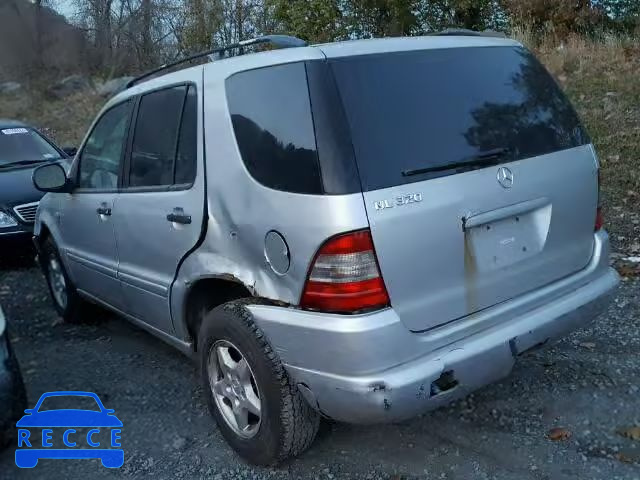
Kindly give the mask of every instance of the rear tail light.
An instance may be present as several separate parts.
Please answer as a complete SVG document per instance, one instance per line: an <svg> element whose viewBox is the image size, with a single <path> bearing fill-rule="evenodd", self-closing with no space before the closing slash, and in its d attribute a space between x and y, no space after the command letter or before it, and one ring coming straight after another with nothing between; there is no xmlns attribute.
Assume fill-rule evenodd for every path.
<svg viewBox="0 0 640 480"><path fill-rule="evenodd" d="M389 298L379 268L370 232L368 229L333 237L324 243L317 253L310 270L300 302L302 308L331 312L350 313L367 309L379 309L389 305Z"/></svg>
<svg viewBox="0 0 640 480"><path fill-rule="evenodd" d="M604 219L601 206L597 208L595 223L595 229L593 230L598 231L602 229L604 225Z"/></svg>
<svg viewBox="0 0 640 480"><path fill-rule="evenodd" d="M601 201L601 178L600 169L598 169L598 174L597 178L598 184L598 204L596 214L594 230L598 231L602 229L604 224L604 217L602 212Z"/></svg>

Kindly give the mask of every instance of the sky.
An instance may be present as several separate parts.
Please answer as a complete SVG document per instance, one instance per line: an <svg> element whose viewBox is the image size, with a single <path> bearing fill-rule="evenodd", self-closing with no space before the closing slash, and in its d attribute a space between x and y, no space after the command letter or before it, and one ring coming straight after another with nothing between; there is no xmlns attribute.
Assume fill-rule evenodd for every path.
<svg viewBox="0 0 640 480"><path fill-rule="evenodd" d="M72 0L51 0L50 4L53 9L62 15L68 18L72 17L75 11Z"/></svg>

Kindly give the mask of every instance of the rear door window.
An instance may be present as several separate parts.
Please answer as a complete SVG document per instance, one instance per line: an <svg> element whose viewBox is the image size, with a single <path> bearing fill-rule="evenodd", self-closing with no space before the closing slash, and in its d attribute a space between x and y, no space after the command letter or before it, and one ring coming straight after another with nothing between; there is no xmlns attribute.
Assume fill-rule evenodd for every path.
<svg viewBox="0 0 640 480"><path fill-rule="evenodd" d="M545 154L586 144L589 140L572 106L543 66L526 49L510 47L479 47L416 51L342 58L330 60L348 121L363 189L373 190L450 174L465 170L454 166L493 152L502 152L500 162L508 162ZM427 168L435 170L427 173L407 176L407 172Z"/></svg>
<svg viewBox="0 0 640 480"><path fill-rule="evenodd" d="M140 100L131 152L129 176L129 187L139 187L168 186L174 183L174 162L177 150L179 131L187 86L179 86L150 93L143 96Z"/></svg>
<svg viewBox="0 0 640 480"><path fill-rule="evenodd" d="M268 187L289 192L314 194L322 193L322 186L304 62L257 69L238 73L229 78L226 83L227 99L237 143L245 165L250 174L259 182Z"/></svg>
<svg viewBox="0 0 640 480"><path fill-rule="evenodd" d="M197 95L195 87L191 86L188 90L183 112L182 119L178 141L178 147L175 162L175 176L174 183L178 185L192 184L195 180L197 163Z"/></svg>

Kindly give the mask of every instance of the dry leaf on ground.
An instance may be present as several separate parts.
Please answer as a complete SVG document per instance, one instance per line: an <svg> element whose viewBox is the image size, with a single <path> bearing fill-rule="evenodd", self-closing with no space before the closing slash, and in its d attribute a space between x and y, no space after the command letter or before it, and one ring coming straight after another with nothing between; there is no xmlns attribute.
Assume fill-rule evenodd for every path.
<svg viewBox="0 0 640 480"><path fill-rule="evenodd" d="M616 266L619 274L624 277L629 277L640 276L640 265L636 264L627 263L623 263Z"/></svg>
<svg viewBox="0 0 640 480"><path fill-rule="evenodd" d="M619 429L617 433L622 436L626 438L628 438L632 440L640 440L640 426L632 426L634 427L630 427Z"/></svg>
<svg viewBox="0 0 640 480"><path fill-rule="evenodd" d="M569 439L571 436L571 432L567 429L563 427L558 427L551 429L548 433L548 438L553 441L561 441Z"/></svg>
<svg viewBox="0 0 640 480"><path fill-rule="evenodd" d="M624 463L634 463L634 459L630 457L624 453L620 452L615 455L615 458L620 461Z"/></svg>

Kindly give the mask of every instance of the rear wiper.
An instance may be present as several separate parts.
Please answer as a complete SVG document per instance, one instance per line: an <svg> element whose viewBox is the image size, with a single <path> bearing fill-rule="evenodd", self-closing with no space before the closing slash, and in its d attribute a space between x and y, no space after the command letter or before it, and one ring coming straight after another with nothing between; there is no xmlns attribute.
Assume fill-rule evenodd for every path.
<svg viewBox="0 0 640 480"><path fill-rule="evenodd" d="M458 162L442 165L401 171L402 175L406 177L428 173L445 171L450 170L463 169L469 167L488 166L499 163L511 150L505 147L506 148L498 148L482 152L474 156Z"/></svg>
<svg viewBox="0 0 640 480"><path fill-rule="evenodd" d="M1 164L0 165L0 169L6 168L10 168L12 167L29 165L43 163L54 160L56 159L41 159L39 160L25 160L12 162Z"/></svg>

